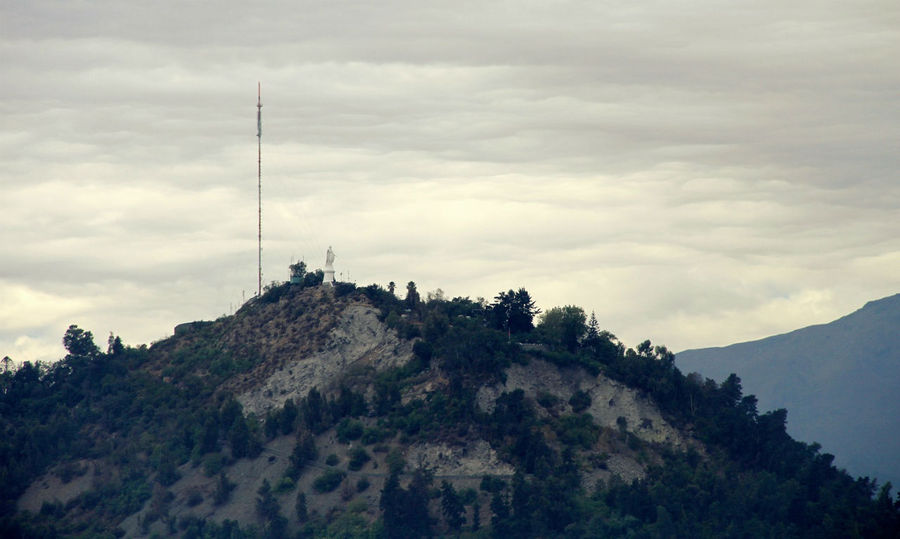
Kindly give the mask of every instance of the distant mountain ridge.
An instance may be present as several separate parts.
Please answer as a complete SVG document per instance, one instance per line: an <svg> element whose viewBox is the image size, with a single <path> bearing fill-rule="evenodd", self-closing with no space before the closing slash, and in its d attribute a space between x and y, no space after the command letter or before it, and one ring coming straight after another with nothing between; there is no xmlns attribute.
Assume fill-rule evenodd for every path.
<svg viewBox="0 0 900 539"><path fill-rule="evenodd" d="M758 396L760 410L788 409L788 432L798 440L821 443L824 452L835 454L835 465L846 468L851 474L878 478L881 483L888 481L900 485L900 353L900 293L882 299L868 302L864 307L831 323L813 326L755 341L740 343L724 347L688 350L677 354L677 364L684 373L696 371L719 382L733 372L741 378L744 392Z"/></svg>

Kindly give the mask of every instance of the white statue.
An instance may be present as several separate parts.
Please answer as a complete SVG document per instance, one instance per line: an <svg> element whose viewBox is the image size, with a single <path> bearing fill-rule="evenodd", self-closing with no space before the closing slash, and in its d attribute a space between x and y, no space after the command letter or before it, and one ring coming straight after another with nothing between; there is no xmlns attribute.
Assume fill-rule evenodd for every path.
<svg viewBox="0 0 900 539"><path fill-rule="evenodd" d="M323 285L330 286L334 286L335 279L334 278L335 271L333 265L335 255L333 251L331 246L329 246L326 255L326 260L324 272L324 276Z"/></svg>

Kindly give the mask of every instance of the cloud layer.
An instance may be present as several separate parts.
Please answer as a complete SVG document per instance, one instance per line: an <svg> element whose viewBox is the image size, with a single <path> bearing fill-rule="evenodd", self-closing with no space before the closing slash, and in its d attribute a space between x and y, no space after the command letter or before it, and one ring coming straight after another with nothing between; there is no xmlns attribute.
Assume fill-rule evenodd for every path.
<svg viewBox="0 0 900 539"><path fill-rule="evenodd" d="M894 2L766 2L724 9L720 3L484 2L276 3L253 9L236 2L162 4L158 2L59 3L39 1L0 6L0 77L5 83L0 112L0 353L19 361L60 357L62 333L71 322L93 331L100 342L112 331L134 345L165 337L181 321L212 318L235 309L256 290L256 81L263 85L263 260L265 281L285 279L292 258L320 266L328 244L337 252L336 270L359 284L416 281L420 289L490 298L501 290L525 285L542 306L580 304L631 346L646 338L674 349L728 344L828 321L900 289L899 183L900 88L900 10Z"/></svg>

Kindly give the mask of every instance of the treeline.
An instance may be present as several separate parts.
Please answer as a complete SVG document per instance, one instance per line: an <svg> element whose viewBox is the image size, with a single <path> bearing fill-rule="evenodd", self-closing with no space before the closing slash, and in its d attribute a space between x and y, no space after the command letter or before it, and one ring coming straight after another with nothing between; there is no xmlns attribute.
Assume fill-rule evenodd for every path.
<svg viewBox="0 0 900 539"><path fill-rule="evenodd" d="M144 347L131 349L112 336L104 353L97 348L90 333L71 325L63 339L68 353L61 362L4 369L0 380L0 456L0 536L108 535L115 525L179 478L178 466L190 462L218 481L213 503L227 503L233 485L224 470L235 459L257 457L266 440L287 434L297 438L287 472L276 484L261 486L257 506L261 527L231 522L217 524L199 519L167 520L164 493L141 523L145 528L158 519L187 537L282 537L288 535L286 509L278 506L273 494L289 492L319 455L313 438L332 428L341 442L358 441L345 469L358 470L389 442L487 440L517 471L510 480L486 477L480 488L491 504L482 508L474 492L457 492L451 484L434 485L428 470L415 470L404 486L400 455L388 454L391 474L380 494L381 517L372 525L353 507L331 518L306 512L306 496L339 489L346 500L369 487L367 480L351 484L345 471L334 466L316 476L313 493L297 492L293 509L302 537L337 536L409 537L445 533L505 537L896 537L900 528L900 499L892 499L890 483L881 487L868 478L855 479L832 466L832 456L787 436L785 410L759 414L754 396L744 396L736 374L719 383L679 372L673 353L648 341L628 349L577 306L555 307L541 314L526 289L503 291L490 301L443 297L439 290L422 298L412 281L401 299L394 288L336 283L334 293L378 306L385 323L414 342L412 361L326 396L316 389L260 417L244 414L240 402L216 389L227 379L250 368L255 362L220 349L214 327L202 327L183 347L167 351L171 360L158 374L147 372L154 352ZM535 403L519 390L499 396L490 414L478 409L475 397L480 386L503 380L505 369L514 363L526 364L532 357L605 375L650 395L671 423L694 432L707 446L708 454L657 449L663 463L651 466L645 479L584 486L580 471L587 466L604 467L604 457L593 450L603 431L588 414L590 396L578 391L567 399L569 413L540 414L536 407L561 410L557 397L542 394ZM55 463L104 458L122 472L63 506L44 506L44 519L24 520L15 515L14 502L33 479ZM272 284L261 301L290 301L294 291L321 281L297 268L297 283ZM434 367L439 368L447 387L404 402L403 393L426 378ZM610 434L638 453L643 445L622 423ZM85 471L69 464L58 469L70 478ZM429 500L439 500L440 512L429 511ZM372 387L371 398L365 398L361 386Z"/></svg>
<svg viewBox="0 0 900 539"><path fill-rule="evenodd" d="M508 492L495 495L493 524L497 535L546 535L570 533L574 536L640 535L782 537L893 537L900 531L900 496L892 500L890 483L880 486L870 478L855 479L832 465L833 455L820 452L821 446L794 441L787 433L785 409L759 414L755 396L743 395L740 380L734 373L721 383L692 374L686 377L677 369L673 353L648 341L627 349L611 333L600 330L596 317L575 306L556 307L541 314L525 289L503 291L490 303L463 298L445 299L438 294L422 302L410 282L403 306L413 327L405 331L421 337L426 356L451 377L448 390L413 406L426 429L462 432L473 426L525 474ZM671 422L694 431L713 453L704 459L695 454L666 453L664 465L651 468L648 478L628 485L580 485L578 479L578 448L586 449L598 436L590 415L577 413L579 395L572 395L573 416L538 420L532 405L518 392L501 395L491 415L477 413L473 393L481 383L501 378L509 363L527 361L518 343L534 344L529 353L563 366L578 365L596 374L601 373L650 395ZM548 430L566 442L561 453L545 438ZM398 307L388 298L387 309Z"/></svg>

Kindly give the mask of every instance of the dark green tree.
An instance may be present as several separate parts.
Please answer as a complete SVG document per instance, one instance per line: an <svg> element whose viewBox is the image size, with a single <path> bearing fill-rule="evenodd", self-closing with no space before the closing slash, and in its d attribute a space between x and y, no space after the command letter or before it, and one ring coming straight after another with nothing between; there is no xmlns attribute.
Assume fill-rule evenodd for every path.
<svg viewBox="0 0 900 539"><path fill-rule="evenodd" d="M493 514L491 520L492 533L494 537L508 537L512 536L513 529L511 519L510 508L505 496L502 491L495 491L492 496L490 507Z"/></svg>
<svg viewBox="0 0 900 539"><path fill-rule="evenodd" d="M448 527L455 532L459 532L465 520L465 509L458 494L452 485L444 479L441 488L441 502L442 512L445 521Z"/></svg>
<svg viewBox="0 0 900 539"><path fill-rule="evenodd" d="M299 490L296 499L295 511L299 522L304 523L309 519L307 504L306 494L301 490Z"/></svg>
<svg viewBox="0 0 900 539"><path fill-rule="evenodd" d="M229 480L223 470L219 475L216 484L216 488L214 492L213 501L216 506L226 503L230 497L232 491L237 485Z"/></svg>
<svg viewBox="0 0 900 539"><path fill-rule="evenodd" d="M411 281L407 285L407 292L404 302L405 300L406 307L410 309L415 309L420 302L420 296L417 290L415 282Z"/></svg>
<svg viewBox="0 0 900 539"><path fill-rule="evenodd" d="M570 397L569 402L574 412L579 413L585 410L590 406L592 401L590 396L582 390L578 390Z"/></svg>
<svg viewBox="0 0 900 539"><path fill-rule="evenodd" d="M251 433L244 417L240 415L235 418L233 423L229 432L229 439L233 457L239 459L249 456L251 452L252 442Z"/></svg>
<svg viewBox="0 0 900 539"><path fill-rule="evenodd" d="M290 272L290 279L292 284L303 284L307 273L307 267L304 261L300 261L289 266Z"/></svg>
<svg viewBox="0 0 900 539"><path fill-rule="evenodd" d="M382 510L385 536L389 538L431 537L430 518L428 513L429 487L431 475L417 468L407 489L402 488L399 481L399 472L392 471L381 492L380 506Z"/></svg>
<svg viewBox="0 0 900 539"><path fill-rule="evenodd" d="M280 507L277 500L274 495L270 484L266 478L258 490L258 495L256 503L256 510L259 517L266 522L271 522L279 516L280 511Z"/></svg>
<svg viewBox="0 0 900 539"><path fill-rule="evenodd" d="M94 342L92 333L81 329L76 325L70 325L63 337L63 343L65 348L68 352L67 359L76 358L90 360L100 357L100 351Z"/></svg>
<svg viewBox="0 0 900 539"><path fill-rule="evenodd" d="M553 307L541 315L537 330L544 341L551 345L561 347L570 352L575 352L578 348L581 341L587 332L586 317L584 311L579 307L570 305L562 307Z"/></svg>
<svg viewBox="0 0 900 539"><path fill-rule="evenodd" d="M529 332L534 329L533 320L536 315L541 313L525 288L521 288L516 291L500 292L495 298L488 310L488 323L492 328L505 331L512 334Z"/></svg>
<svg viewBox="0 0 900 539"><path fill-rule="evenodd" d="M293 432L296 420L299 412L298 409L294 403L293 399L289 398L285 401L280 417L280 429L282 434L287 435Z"/></svg>

